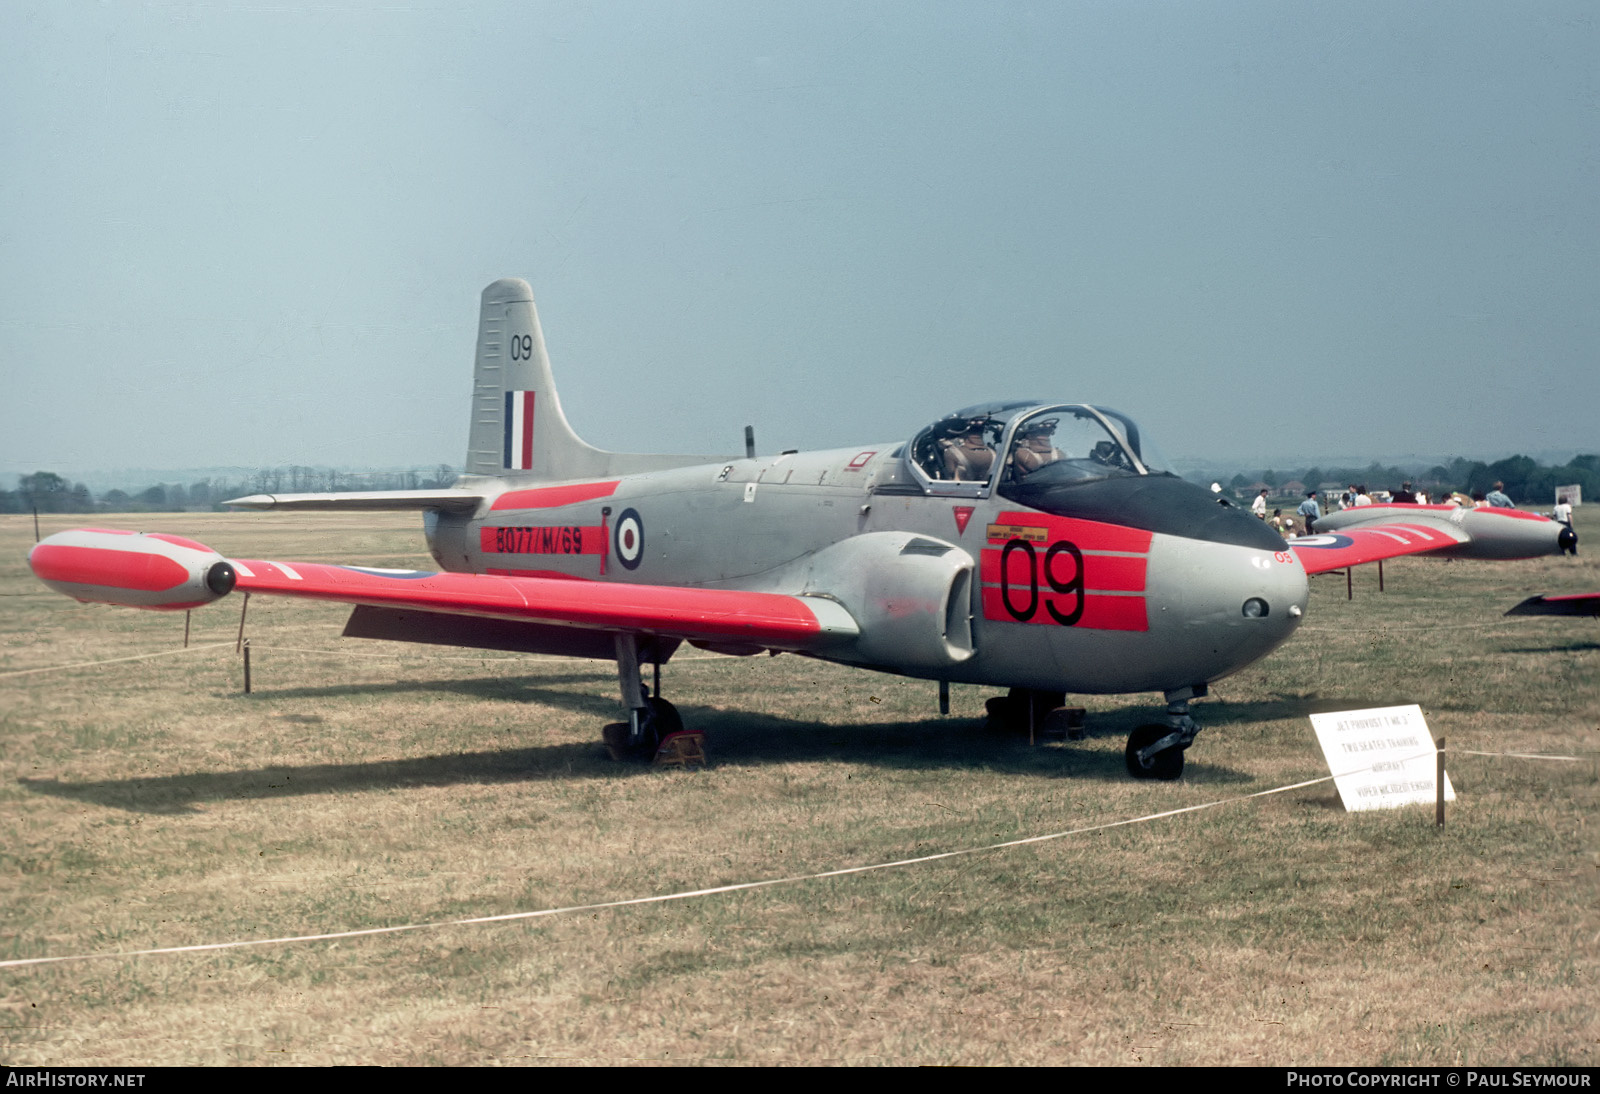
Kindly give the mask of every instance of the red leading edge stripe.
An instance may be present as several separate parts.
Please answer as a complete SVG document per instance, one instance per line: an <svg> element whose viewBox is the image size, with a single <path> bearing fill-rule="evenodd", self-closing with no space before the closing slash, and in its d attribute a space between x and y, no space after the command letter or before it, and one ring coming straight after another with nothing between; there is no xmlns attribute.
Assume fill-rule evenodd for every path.
<svg viewBox="0 0 1600 1094"><path fill-rule="evenodd" d="M776 646L805 646L823 632L816 616L800 599L786 595L645 585L608 584L586 581L447 573L420 573L404 576L369 573L357 569L306 562L287 563L301 579L291 579L270 562L239 559L255 576L238 575L238 590L362 604L409 606L424 610L699 638L733 638Z"/></svg>

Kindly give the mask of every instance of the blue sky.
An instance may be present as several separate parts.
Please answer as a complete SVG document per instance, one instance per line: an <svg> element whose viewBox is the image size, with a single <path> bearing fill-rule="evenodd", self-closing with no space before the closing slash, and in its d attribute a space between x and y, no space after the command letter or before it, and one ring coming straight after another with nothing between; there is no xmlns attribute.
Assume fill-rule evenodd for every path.
<svg viewBox="0 0 1600 1094"><path fill-rule="evenodd" d="M1017 395L1106 403L1135 416L1170 457L1258 461L1600 448L1600 18L1592 4L1537 3L472 3L6 3L0 14L0 471L461 463L479 290L497 276L523 276L533 285L568 416L593 444L626 450L739 451L749 422L763 451L897 439L958 405Z"/></svg>

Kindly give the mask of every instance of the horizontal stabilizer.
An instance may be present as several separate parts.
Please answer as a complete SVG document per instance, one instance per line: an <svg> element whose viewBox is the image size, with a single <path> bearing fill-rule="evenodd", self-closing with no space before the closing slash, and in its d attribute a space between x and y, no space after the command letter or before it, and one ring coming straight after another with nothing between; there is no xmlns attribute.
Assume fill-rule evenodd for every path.
<svg viewBox="0 0 1600 1094"><path fill-rule="evenodd" d="M222 504L238 508L266 511L414 511L434 509L457 513L472 512L484 498L482 494L463 490L447 489L442 490L360 491L330 493L260 494L228 500Z"/></svg>

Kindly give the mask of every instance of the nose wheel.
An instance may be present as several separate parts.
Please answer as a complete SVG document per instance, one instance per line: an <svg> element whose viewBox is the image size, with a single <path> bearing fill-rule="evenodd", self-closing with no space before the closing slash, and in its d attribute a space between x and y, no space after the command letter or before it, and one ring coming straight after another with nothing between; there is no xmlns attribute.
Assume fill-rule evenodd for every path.
<svg viewBox="0 0 1600 1094"><path fill-rule="evenodd" d="M1127 770L1134 778L1172 781L1181 777L1184 765L1184 747L1168 743L1166 739L1175 736L1168 726L1160 724L1148 724L1139 727L1131 733L1125 751Z"/></svg>
<svg viewBox="0 0 1600 1094"><path fill-rule="evenodd" d="M1168 703L1167 722L1142 725L1130 734L1125 753L1127 770L1133 778L1172 781L1180 778L1183 772L1185 751L1193 741L1201 726L1189 715L1188 700L1206 694L1205 685L1199 685L1165 693Z"/></svg>

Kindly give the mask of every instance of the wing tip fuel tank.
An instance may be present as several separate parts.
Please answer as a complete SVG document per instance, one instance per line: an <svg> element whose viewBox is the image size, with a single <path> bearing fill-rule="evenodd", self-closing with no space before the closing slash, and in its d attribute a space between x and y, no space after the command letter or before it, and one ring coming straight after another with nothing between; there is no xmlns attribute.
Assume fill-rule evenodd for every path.
<svg viewBox="0 0 1600 1094"><path fill-rule="evenodd" d="M180 610L207 605L232 591L237 575L232 565L218 553L194 541L172 536L100 529L81 529L57 533L36 544L28 555L30 569L44 584L76 600L160 610Z"/></svg>

